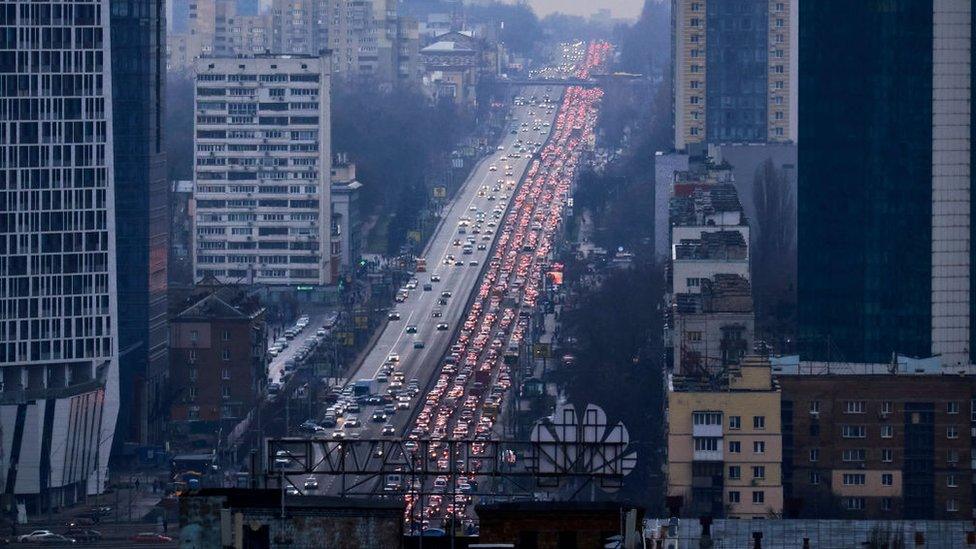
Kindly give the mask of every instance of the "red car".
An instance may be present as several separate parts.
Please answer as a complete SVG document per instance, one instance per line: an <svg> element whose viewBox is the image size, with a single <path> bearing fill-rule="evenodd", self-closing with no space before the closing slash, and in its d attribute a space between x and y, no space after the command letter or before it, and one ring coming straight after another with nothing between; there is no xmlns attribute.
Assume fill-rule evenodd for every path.
<svg viewBox="0 0 976 549"><path fill-rule="evenodd" d="M136 543L145 543L149 544L166 543L173 543L173 538L160 534L152 532L142 532L134 535L130 537L130 541Z"/></svg>

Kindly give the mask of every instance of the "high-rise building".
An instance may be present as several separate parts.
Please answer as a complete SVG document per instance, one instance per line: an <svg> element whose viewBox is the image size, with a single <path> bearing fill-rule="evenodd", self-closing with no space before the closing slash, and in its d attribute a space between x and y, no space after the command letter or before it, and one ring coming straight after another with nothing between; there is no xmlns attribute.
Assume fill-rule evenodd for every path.
<svg viewBox="0 0 976 549"><path fill-rule="evenodd" d="M169 221L169 192L163 143L163 84L165 73L165 22L163 0L111 0L112 88L113 112L120 114L113 121L116 227L124 227L115 235L118 271L119 327L121 409L126 411L120 418L118 443L124 442L161 444L166 415L165 380L168 367L167 344L167 277Z"/></svg>
<svg viewBox="0 0 976 549"><path fill-rule="evenodd" d="M707 142L711 143L744 142L756 143L796 141L796 88L794 82L796 71L795 49L797 0L672 0L674 139L676 150L684 150L689 143Z"/></svg>
<svg viewBox="0 0 976 549"><path fill-rule="evenodd" d="M196 63L195 139L193 264L195 281L210 275L222 281L261 284L274 286L325 285L332 282L330 182L330 77L328 56L267 54L246 58L201 58Z"/></svg>
<svg viewBox="0 0 976 549"><path fill-rule="evenodd" d="M109 0L65 0L57 2L5 2L0 8L0 164L0 344L0 481L3 493L12 494L33 513L102 491L119 409L118 325L116 283L116 215L114 170L110 10Z"/></svg>
<svg viewBox="0 0 976 549"><path fill-rule="evenodd" d="M863 2L828 4L818 2L800 3L800 81L798 175L798 273L799 339L803 359L885 362L896 353L918 357L939 355L945 365L969 364L972 360L975 310L973 261L976 242L972 233L972 131L971 114L974 11L970 0L893 0L881 3Z"/></svg>
<svg viewBox="0 0 976 549"><path fill-rule="evenodd" d="M398 44L399 38L397 2L393 0L335 0L329 3L329 11L326 18L327 25L328 47L332 50L334 75L346 79L365 79L388 84L397 82L399 57Z"/></svg>
<svg viewBox="0 0 976 549"><path fill-rule="evenodd" d="M780 417L780 388L772 381L769 361L756 357L746 357L740 366L730 368L725 377L717 383L669 375L667 425L667 495L680 503L680 516L695 517L763 518L781 513L784 505L781 470L783 441Z"/></svg>

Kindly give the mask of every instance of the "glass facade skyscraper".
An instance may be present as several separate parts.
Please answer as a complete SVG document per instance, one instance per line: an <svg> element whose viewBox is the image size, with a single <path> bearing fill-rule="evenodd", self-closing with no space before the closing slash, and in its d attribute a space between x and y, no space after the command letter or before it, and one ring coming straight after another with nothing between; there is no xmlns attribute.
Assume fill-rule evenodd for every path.
<svg viewBox="0 0 976 549"><path fill-rule="evenodd" d="M10 1L0 3L0 270L0 485L4 494L13 494L32 514L101 491L119 408L114 191L112 78L109 61L108 0L63 0L54 2Z"/></svg>
<svg viewBox="0 0 976 549"><path fill-rule="evenodd" d="M118 287L120 307L119 339L122 409L128 411L120 420L120 442L160 443L167 405L164 401L165 375L168 368L166 314L167 269L169 214L166 163L162 140L163 99L165 72L165 18L163 0L111 0L113 94L114 110L118 114L114 128L117 219Z"/></svg>
<svg viewBox="0 0 976 549"><path fill-rule="evenodd" d="M800 348L804 359L885 362L895 353L918 357L940 355L946 365L970 361L972 308L971 159L971 6L968 0L892 0L885 2L800 2L799 28L798 283Z"/></svg>

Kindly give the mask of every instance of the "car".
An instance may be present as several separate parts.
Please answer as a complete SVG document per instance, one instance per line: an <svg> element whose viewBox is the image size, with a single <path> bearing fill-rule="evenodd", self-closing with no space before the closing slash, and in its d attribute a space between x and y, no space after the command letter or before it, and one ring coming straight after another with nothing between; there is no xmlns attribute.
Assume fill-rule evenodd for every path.
<svg viewBox="0 0 976 549"><path fill-rule="evenodd" d="M68 538L74 539L77 543L94 543L102 539L102 534L96 530L73 528L67 530L63 535Z"/></svg>
<svg viewBox="0 0 976 549"><path fill-rule="evenodd" d="M433 318L440 318L444 315L443 314L441 309L434 309L431 314L432 319Z"/></svg>
<svg viewBox="0 0 976 549"><path fill-rule="evenodd" d="M401 320L400 319L400 314L396 311L391 311L388 315L388 320L393 321Z"/></svg>
<svg viewBox="0 0 976 549"><path fill-rule="evenodd" d="M17 541L23 543L30 542L34 541L34 539L39 537L54 534L49 530L35 530L27 534L21 535L17 537Z"/></svg>
<svg viewBox="0 0 976 549"><path fill-rule="evenodd" d="M479 265L478 261L474 260L471 260L468 265L471 266L477 266Z"/></svg>
<svg viewBox="0 0 976 549"><path fill-rule="evenodd" d="M374 422L385 422L387 419L387 415L382 411L377 411L372 414L371 419Z"/></svg>
<svg viewBox="0 0 976 549"><path fill-rule="evenodd" d="M423 286L423 291L432 291L432 285L429 283L425 283Z"/></svg>
<svg viewBox="0 0 976 549"><path fill-rule="evenodd" d="M484 244L478 244L477 249L480 251L485 251L487 248L488 247Z"/></svg>
<svg viewBox="0 0 976 549"><path fill-rule="evenodd" d="M443 331L448 330L448 324L446 323L438 323L436 327L437 331Z"/></svg>
<svg viewBox="0 0 976 549"><path fill-rule="evenodd" d="M463 266L464 264L463 260L457 260L454 262L454 266Z"/></svg>
<svg viewBox="0 0 976 549"><path fill-rule="evenodd" d="M436 283L441 281L441 279L440 275L435 273L436 274L434 274L430 276L430 280L432 283Z"/></svg>
<svg viewBox="0 0 976 549"><path fill-rule="evenodd" d="M406 333L410 334L414 334L418 331L416 325L408 325L406 328Z"/></svg>
<svg viewBox="0 0 976 549"><path fill-rule="evenodd" d="M441 293L441 297L446 299L452 297L452 293L449 291L444 291Z"/></svg>
<svg viewBox="0 0 976 549"><path fill-rule="evenodd" d="M387 360L390 362L399 362L399 355L396 353L391 353L390 355L389 353Z"/></svg>
<svg viewBox="0 0 976 549"><path fill-rule="evenodd" d="M30 543L63 545L76 543L75 539L63 535L52 533L42 535L33 537L29 541Z"/></svg>
<svg viewBox="0 0 976 549"><path fill-rule="evenodd" d="M172 543L174 538L153 532L143 532L134 535L129 538L129 541L136 543Z"/></svg>
<svg viewBox="0 0 976 549"><path fill-rule="evenodd" d="M489 168L490 169L488 170L492 172L497 171L497 167L493 165L492 164Z"/></svg>
<svg viewBox="0 0 976 549"><path fill-rule="evenodd" d="M319 485L316 478L310 476L305 480L304 487L305 490L317 490Z"/></svg>
<svg viewBox="0 0 976 549"><path fill-rule="evenodd" d="M296 487L292 486L288 486L285 490L286 495L295 496L301 495L299 491Z"/></svg>
<svg viewBox="0 0 976 549"><path fill-rule="evenodd" d="M332 438L336 440L340 440L345 439L346 434L344 431L337 429L332 434Z"/></svg>
<svg viewBox="0 0 976 549"><path fill-rule="evenodd" d="M423 341L417 340L419 341L415 341L413 345L414 349L422 349L426 346L425 345Z"/></svg>
<svg viewBox="0 0 976 549"><path fill-rule="evenodd" d="M324 428L311 420L306 420L298 427L299 431L307 433L314 433L324 431Z"/></svg>
<svg viewBox="0 0 976 549"><path fill-rule="evenodd" d="M394 425L387 423L382 427L381 434L385 436L390 436L396 434L396 429Z"/></svg>
<svg viewBox="0 0 976 549"><path fill-rule="evenodd" d="M356 428L361 426L359 419L355 416L349 416L344 419L343 428Z"/></svg>

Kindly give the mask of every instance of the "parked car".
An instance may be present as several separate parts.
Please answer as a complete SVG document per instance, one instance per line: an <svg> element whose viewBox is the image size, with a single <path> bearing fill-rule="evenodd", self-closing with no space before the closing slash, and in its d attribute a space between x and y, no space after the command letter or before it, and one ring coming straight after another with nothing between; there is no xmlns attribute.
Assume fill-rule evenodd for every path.
<svg viewBox="0 0 976 549"><path fill-rule="evenodd" d="M27 534L21 535L17 537L17 541L22 543L33 542L38 538L42 536L53 534L53 532L46 530L35 530Z"/></svg>
<svg viewBox="0 0 976 549"><path fill-rule="evenodd" d="M142 532L134 535L130 537L130 541L136 543L173 543L173 538L154 532Z"/></svg>
<svg viewBox="0 0 976 549"><path fill-rule="evenodd" d="M94 543L102 539L102 534L96 530L72 528L67 530L64 534L64 536L72 539L79 543Z"/></svg>

